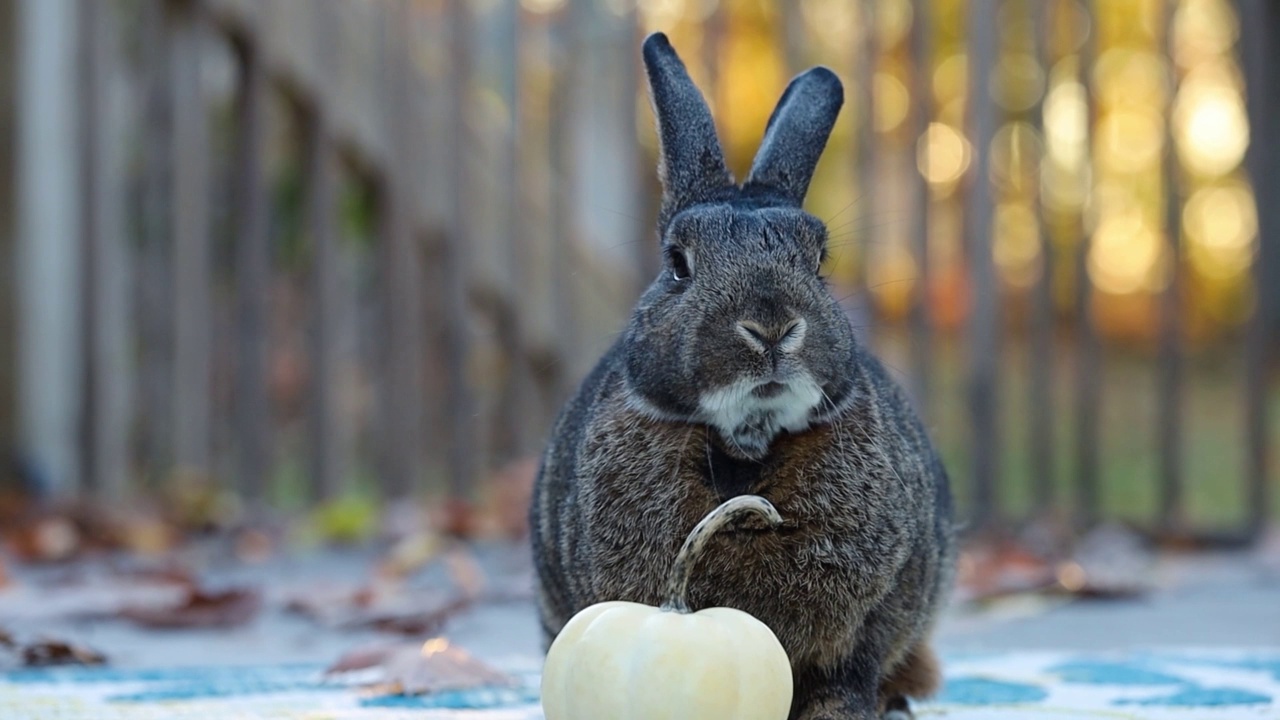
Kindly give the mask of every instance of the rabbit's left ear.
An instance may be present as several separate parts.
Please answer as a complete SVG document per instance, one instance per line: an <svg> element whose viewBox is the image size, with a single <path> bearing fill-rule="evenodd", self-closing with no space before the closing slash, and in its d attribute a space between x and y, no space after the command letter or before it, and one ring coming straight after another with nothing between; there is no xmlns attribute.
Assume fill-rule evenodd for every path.
<svg viewBox="0 0 1280 720"><path fill-rule="evenodd" d="M744 189L758 188L779 193L791 204L802 205L819 159L826 145L843 102L843 87L837 76L828 68L816 67L796 77L788 86L770 117L763 140L744 185Z"/></svg>

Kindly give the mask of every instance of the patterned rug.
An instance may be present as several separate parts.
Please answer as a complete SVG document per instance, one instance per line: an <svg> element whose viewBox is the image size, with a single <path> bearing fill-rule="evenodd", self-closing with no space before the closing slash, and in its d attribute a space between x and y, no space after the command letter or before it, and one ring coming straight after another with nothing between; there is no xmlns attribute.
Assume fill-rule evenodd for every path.
<svg viewBox="0 0 1280 720"><path fill-rule="evenodd" d="M7 720L168 720L233 718L247 720L442 720L448 718L475 720L538 720L536 661L504 664L523 683L518 687L414 697L373 695L353 681L326 682L317 666L236 667L129 670L78 668L19 671L0 675L0 718ZM1117 654L1009 653L947 657L948 681L937 701L919 708L920 717L944 717L951 720L1110 718L1134 720L1248 718L1280 719L1280 649L1271 652L1179 651Z"/></svg>

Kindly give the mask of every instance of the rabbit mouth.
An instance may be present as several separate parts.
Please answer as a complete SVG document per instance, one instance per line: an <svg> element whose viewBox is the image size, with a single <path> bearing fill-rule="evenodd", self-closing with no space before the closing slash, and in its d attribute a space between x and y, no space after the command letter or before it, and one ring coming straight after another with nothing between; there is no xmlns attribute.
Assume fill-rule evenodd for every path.
<svg viewBox="0 0 1280 720"><path fill-rule="evenodd" d="M776 381L768 381L752 389L751 394L755 397L765 399L777 397L789 391L790 387L789 384Z"/></svg>
<svg viewBox="0 0 1280 720"><path fill-rule="evenodd" d="M823 397L821 389L808 374L804 373L785 382L771 379L764 381L744 379L702 395L698 402L705 422L716 428L735 450L748 457L760 457L767 453L769 445L783 431L796 432L809 427L813 412L819 405Z"/></svg>

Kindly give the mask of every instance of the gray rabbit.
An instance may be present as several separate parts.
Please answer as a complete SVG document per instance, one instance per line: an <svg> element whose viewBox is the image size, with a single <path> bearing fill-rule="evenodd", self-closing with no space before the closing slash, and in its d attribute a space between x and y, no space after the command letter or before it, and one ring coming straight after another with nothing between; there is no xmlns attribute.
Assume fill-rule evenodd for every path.
<svg viewBox="0 0 1280 720"><path fill-rule="evenodd" d="M773 629L791 658L794 676L793 720L842 720L910 717L907 698L928 696L940 680L929 637L954 577L955 544L948 477L906 397L878 360L856 342L850 323L819 274L828 236L824 223L801 209L809 184L843 102L842 84L830 70L816 67L794 79L779 101L746 181L738 185L728 172L709 109L664 34L647 37L643 51L661 147L660 174L664 190L657 228L665 263L662 271L641 297L623 334L585 380L556 423L539 471L531 511L541 619L547 645L574 614L597 601L624 600L659 605L669 569L685 537L703 516L728 497L750 493L766 497L786 521L778 531L747 523L713 539L689 587L691 607L730 606L750 613Z"/></svg>

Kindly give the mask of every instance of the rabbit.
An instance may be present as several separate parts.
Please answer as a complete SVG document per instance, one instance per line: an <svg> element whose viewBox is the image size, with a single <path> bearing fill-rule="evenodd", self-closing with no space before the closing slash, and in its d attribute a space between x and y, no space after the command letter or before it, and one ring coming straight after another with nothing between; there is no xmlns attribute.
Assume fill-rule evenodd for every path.
<svg viewBox="0 0 1280 720"><path fill-rule="evenodd" d="M772 113L747 178L739 185L728 171L708 106L664 33L647 36L642 51L660 143L659 175L664 189L656 227L664 260L662 271L641 296L626 327L561 411L541 459L529 511L544 651L573 614L599 601L623 600L656 605L662 601L668 572L686 535L707 512L729 497L753 493L771 500L785 520L778 530L746 522L713 539L688 589L692 609L724 605L750 613L773 629L792 662L794 692L790 720L855 720L911 717L908 699L931 695L941 680L929 639L954 579L955 535L948 475L904 392L855 336L850 321L820 275L827 236L825 224L801 206L844 99L842 84L832 71L818 66L793 79Z"/></svg>

